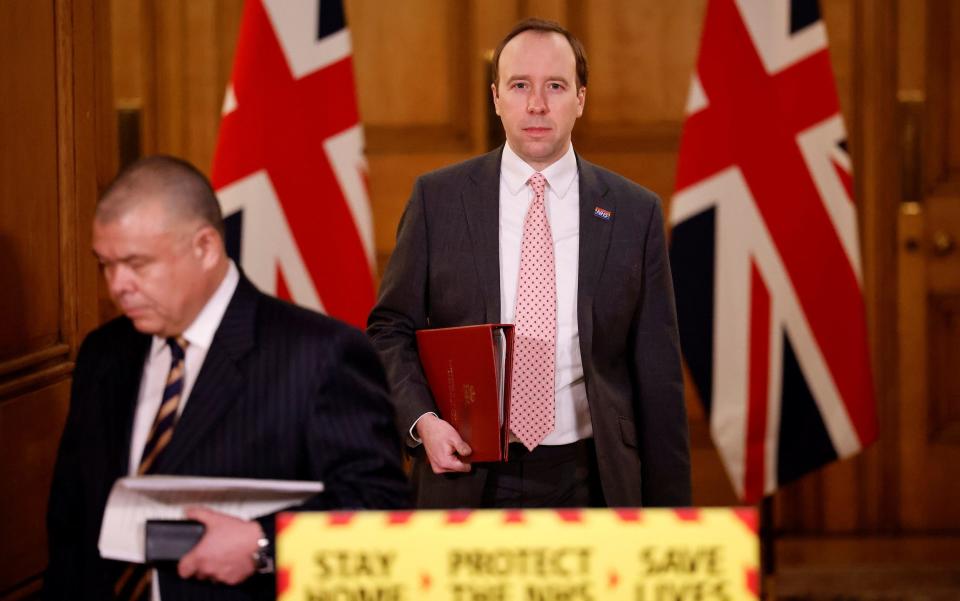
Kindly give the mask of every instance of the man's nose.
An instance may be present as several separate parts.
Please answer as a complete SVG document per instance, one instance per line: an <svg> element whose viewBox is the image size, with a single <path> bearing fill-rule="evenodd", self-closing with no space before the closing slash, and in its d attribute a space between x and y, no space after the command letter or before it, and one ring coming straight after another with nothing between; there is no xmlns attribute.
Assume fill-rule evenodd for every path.
<svg viewBox="0 0 960 601"><path fill-rule="evenodd" d="M543 93L533 88L528 98L528 112L536 114L545 113L547 109L547 107Z"/></svg>
<svg viewBox="0 0 960 601"><path fill-rule="evenodd" d="M122 265L113 265L105 267L104 274L111 295L114 299L118 299L125 293L130 291L132 283L130 269Z"/></svg>

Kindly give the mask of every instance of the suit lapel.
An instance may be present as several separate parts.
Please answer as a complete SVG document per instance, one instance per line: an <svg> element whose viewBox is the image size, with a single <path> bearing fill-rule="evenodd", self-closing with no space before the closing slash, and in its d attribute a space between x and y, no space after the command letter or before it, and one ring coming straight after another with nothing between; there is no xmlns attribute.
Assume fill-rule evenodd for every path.
<svg viewBox="0 0 960 601"><path fill-rule="evenodd" d="M219 424L223 416L241 394L244 382L242 360L255 345L255 322L257 303L260 293L242 274L240 281L213 339L183 412L175 428L170 444L158 460L156 466L156 473L174 473L210 430Z"/></svg>
<svg viewBox="0 0 960 601"><path fill-rule="evenodd" d="M129 470L130 451L133 423L146 356L150 348L152 337L135 331L132 325L128 323L129 329L123 336L130 339L117 341L116 349L124 349L117 359L116 367L109 372L116 375L110 379L106 389L109 395L105 417L107 421L108 445L114 445L108 451L108 455L115 463L109 466L110 472L118 476L126 476Z"/></svg>
<svg viewBox="0 0 960 601"><path fill-rule="evenodd" d="M592 343L592 309L598 283L610 243L616 211L615 197L607 194L609 188L599 180L597 170L595 166L577 156L579 178L580 208L580 221L578 285L577 305L581 351L586 362ZM599 217L595 214L597 208L610 212L607 219Z"/></svg>
<svg viewBox="0 0 960 601"><path fill-rule="evenodd" d="M472 173L462 194L463 207L474 250L474 258L481 285L486 311L485 320L489 323L496 323L500 321L499 219L499 191L501 147L485 155Z"/></svg>

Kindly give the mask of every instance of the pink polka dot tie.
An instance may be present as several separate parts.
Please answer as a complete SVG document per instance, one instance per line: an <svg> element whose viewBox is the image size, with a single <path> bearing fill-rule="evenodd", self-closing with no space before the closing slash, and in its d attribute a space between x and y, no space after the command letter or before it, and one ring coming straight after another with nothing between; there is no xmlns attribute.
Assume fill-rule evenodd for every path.
<svg viewBox="0 0 960 601"><path fill-rule="evenodd" d="M546 181L542 174L536 173L527 181L534 192L534 198L524 220L515 321L515 337L509 420L510 428L517 438L531 451L555 428L554 396L555 392L556 312L556 291L553 240L545 208L545 191Z"/></svg>

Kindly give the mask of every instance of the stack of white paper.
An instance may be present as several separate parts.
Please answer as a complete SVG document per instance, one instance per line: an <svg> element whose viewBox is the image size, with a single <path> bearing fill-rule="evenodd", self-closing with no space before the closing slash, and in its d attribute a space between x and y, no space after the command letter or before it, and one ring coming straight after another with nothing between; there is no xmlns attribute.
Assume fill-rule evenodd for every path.
<svg viewBox="0 0 960 601"><path fill-rule="evenodd" d="M324 490L321 482L166 476L142 476L119 479L113 487L105 509L99 540L99 551L104 558L140 563L144 562L145 524L148 519L184 519L184 508L193 505L200 505L244 519L251 519L272 513L301 503L309 497Z"/></svg>

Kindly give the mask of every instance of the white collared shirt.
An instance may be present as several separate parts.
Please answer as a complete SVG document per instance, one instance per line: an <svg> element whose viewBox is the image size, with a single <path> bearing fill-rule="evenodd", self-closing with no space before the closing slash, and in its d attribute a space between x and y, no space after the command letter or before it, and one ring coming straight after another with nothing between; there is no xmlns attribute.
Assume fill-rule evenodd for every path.
<svg viewBox="0 0 960 601"><path fill-rule="evenodd" d="M554 244L557 304L557 331L555 389L555 406L556 418L554 431L545 437L541 444L550 445L568 444L592 436L592 426L589 415L580 350L577 314L577 300L579 253L579 178L575 154L571 145L563 156L541 172L547 182L545 204ZM499 222L501 321L514 324L519 277L520 258L524 219L534 196L532 189L526 182L536 171L521 159L506 143L502 154L499 194Z"/></svg>
<svg viewBox="0 0 960 601"><path fill-rule="evenodd" d="M185 353L185 360L182 395L178 408L178 415L182 413L215 334L239 281L239 271L231 260L226 276L192 323L182 334L188 343ZM172 359L170 348L163 337L153 336L151 347L144 364L132 432L128 473L136 476L144 446L161 402Z"/></svg>

